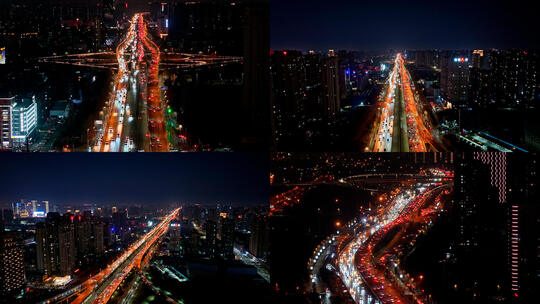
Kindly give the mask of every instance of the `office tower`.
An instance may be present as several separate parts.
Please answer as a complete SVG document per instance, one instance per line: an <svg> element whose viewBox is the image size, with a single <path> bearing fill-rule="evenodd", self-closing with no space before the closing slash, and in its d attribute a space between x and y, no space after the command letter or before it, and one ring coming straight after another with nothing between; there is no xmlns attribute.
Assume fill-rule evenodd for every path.
<svg viewBox="0 0 540 304"><path fill-rule="evenodd" d="M23 98L12 103L12 124L11 137L14 143L12 144L24 144L33 134L37 127L37 104L34 96L32 99L28 98Z"/></svg>
<svg viewBox="0 0 540 304"><path fill-rule="evenodd" d="M32 217L33 215L34 209L34 205L35 205L34 201L30 201L20 200L21 201L12 203L12 207L14 211L14 213L17 218L21 218Z"/></svg>
<svg viewBox="0 0 540 304"><path fill-rule="evenodd" d="M12 203L12 208L16 217L20 217L20 216L24 209L25 210L24 202L20 201L22 202L16 202Z"/></svg>
<svg viewBox="0 0 540 304"><path fill-rule="evenodd" d="M11 149L12 145L11 135L12 115L12 102L15 97L8 98L0 98L0 115L1 113L0 120L0 149L6 150L7 149Z"/></svg>
<svg viewBox="0 0 540 304"><path fill-rule="evenodd" d="M471 64L470 55L468 51L443 51L440 55L440 63L441 67L440 82L442 94L450 102L461 106L465 106L468 100L469 82L469 77L470 75L469 68Z"/></svg>
<svg viewBox="0 0 540 304"><path fill-rule="evenodd" d="M34 217L45 217L49 210L49 201L27 200L19 200L21 201L12 203L13 212L15 217L19 218Z"/></svg>
<svg viewBox="0 0 540 304"><path fill-rule="evenodd" d="M330 56L321 60L322 84L322 94L323 108L325 116L329 118L335 117L339 114L340 108L339 76L339 66L338 57L334 56Z"/></svg>
<svg viewBox="0 0 540 304"><path fill-rule="evenodd" d="M23 289L25 284L25 270L23 258L23 250L17 243L17 239L15 233L6 233L2 232L0 235L0 289L2 294L4 295L20 293Z"/></svg>
<svg viewBox="0 0 540 304"><path fill-rule="evenodd" d="M33 200L31 201L32 205L32 217L45 217L46 215L49 211L48 201L41 201Z"/></svg>
<svg viewBox="0 0 540 304"><path fill-rule="evenodd" d="M75 264L76 253L74 228L70 215L61 216L56 212L50 212L45 222L36 224L36 234L38 269L47 277L54 275L64 276L70 274Z"/></svg>
<svg viewBox="0 0 540 304"><path fill-rule="evenodd" d="M209 256L209 257L214 258L217 256L217 224L215 221L211 220L207 220L205 224L206 242L206 251Z"/></svg>
<svg viewBox="0 0 540 304"><path fill-rule="evenodd" d="M266 259L268 254L269 244L269 239L270 231L268 225L268 220L266 216L258 216L253 219L251 227L251 232L249 244L249 251L255 256L262 259Z"/></svg>

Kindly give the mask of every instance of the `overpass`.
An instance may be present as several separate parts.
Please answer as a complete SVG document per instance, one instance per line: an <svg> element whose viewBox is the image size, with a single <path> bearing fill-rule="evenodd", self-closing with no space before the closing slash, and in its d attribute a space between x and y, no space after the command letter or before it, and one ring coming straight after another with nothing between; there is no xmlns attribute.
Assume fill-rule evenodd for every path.
<svg viewBox="0 0 540 304"><path fill-rule="evenodd" d="M183 131L175 128L177 122L172 115L172 110L168 107L164 75L160 75L159 71L171 69L180 70L222 67L226 64L243 63L243 57L196 54L176 52L162 53L148 32L148 23L143 16L147 13L136 13L131 19L125 36L120 42L114 52L104 52L43 57L37 60L41 63L68 64L78 67L113 69L117 71L114 77L111 93L99 113L99 118L94 122L94 126L88 129L88 152L131 152L135 151L164 152L177 149L178 144L187 144L187 138Z"/></svg>
<svg viewBox="0 0 540 304"><path fill-rule="evenodd" d="M176 209L167 216L149 232L142 237L136 242L128 247L126 251L112 263L98 273L82 283L61 294L40 303L40 304L69 303L79 304L100 303L106 303L110 298L119 285L132 269L138 265L145 254L157 240L165 234L171 221L175 218L180 209Z"/></svg>

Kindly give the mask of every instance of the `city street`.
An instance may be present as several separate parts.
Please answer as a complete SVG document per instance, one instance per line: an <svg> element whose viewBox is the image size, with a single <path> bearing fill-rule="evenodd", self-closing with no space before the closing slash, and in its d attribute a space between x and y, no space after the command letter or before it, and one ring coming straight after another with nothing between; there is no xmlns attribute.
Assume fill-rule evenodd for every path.
<svg viewBox="0 0 540 304"><path fill-rule="evenodd" d="M441 146L437 141L431 132L432 130L428 117L420 110L422 108L415 93L414 84L409 72L405 66L405 60L399 52L394 61L394 66L385 83L383 91L379 97L379 118L375 125L376 131L370 141L370 145L366 150L374 152L418 152L437 151L441 150Z"/></svg>
<svg viewBox="0 0 540 304"><path fill-rule="evenodd" d="M164 152L169 150L168 139L158 78L159 73L160 53L158 46L150 39L147 29L147 24L142 14L134 14L126 37L117 48L116 55L118 62L118 70L113 89L113 98L109 100L103 111L103 124L95 133L92 151L107 152L122 152L141 151Z"/></svg>

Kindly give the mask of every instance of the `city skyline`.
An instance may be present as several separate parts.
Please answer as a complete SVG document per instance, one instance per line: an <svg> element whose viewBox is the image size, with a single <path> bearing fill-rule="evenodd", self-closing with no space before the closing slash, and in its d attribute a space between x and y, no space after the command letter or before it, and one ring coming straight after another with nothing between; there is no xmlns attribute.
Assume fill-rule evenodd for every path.
<svg viewBox="0 0 540 304"><path fill-rule="evenodd" d="M536 49L540 47L539 35L531 34L531 30L535 29L532 4L522 1L513 2L495 1L461 1L450 3L439 1L387 1L384 6L377 2L353 2L341 0L331 2L318 0L310 1L303 0L293 1L276 0L271 2L271 49L322 50L334 49L363 50L406 49L450 49L529 48Z"/></svg>
<svg viewBox="0 0 540 304"><path fill-rule="evenodd" d="M173 203L186 203L246 205L254 206L267 203L268 199L267 171L268 161L265 153L170 154L130 155L125 154L105 156L76 153L63 156L56 154L39 155L35 154L4 154L3 159L9 167L0 174L2 180L0 204L7 206L22 199L34 200L46 200L53 204L81 204L85 203L106 204L124 204L161 205ZM102 178L105 170L114 167L116 177ZM132 166L137 163L143 166Z"/></svg>

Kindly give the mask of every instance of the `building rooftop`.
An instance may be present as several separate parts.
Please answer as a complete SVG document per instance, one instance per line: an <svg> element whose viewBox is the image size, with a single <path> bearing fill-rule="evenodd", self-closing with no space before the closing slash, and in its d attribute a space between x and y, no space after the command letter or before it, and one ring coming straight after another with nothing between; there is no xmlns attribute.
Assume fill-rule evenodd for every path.
<svg viewBox="0 0 540 304"><path fill-rule="evenodd" d="M33 98L15 98L12 103L13 107L18 109L22 108L26 108L30 106L36 100Z"/></svg>

